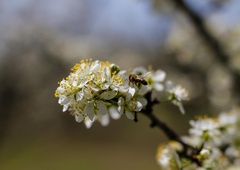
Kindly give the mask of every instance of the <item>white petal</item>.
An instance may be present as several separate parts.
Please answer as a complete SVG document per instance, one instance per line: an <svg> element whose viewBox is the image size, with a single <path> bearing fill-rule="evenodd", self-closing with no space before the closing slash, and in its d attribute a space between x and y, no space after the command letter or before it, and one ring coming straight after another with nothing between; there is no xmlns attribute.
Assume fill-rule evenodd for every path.
<svg viewBox="0 0 240 170"><path fill-rule="evenodd" d="M118 106L118 109L117 109L121 116L124 112L124 106Z"/></svg>
<svg viewBox="0 0 240 170"><path fill-rule="evenodd" d="M146 94L148 90L148 86L141 86L141 87L138 92L138 94L142 96L142 95Z"/></svg>
<svg viewBox="0 0 240 170"><path fill-rule="evenodd" d="M145 98L141 97L142 98L138 98L138 101L141 103L143 107L146 106L148 102Z"/></svg>
<svg viewBox="0 0 240 170"><path fill-rule="evenodd" d="M123 98L121 96L118 100L118 105L121 106L125 104L123 103L125 103Z"/></svg>
<svg viewBox="0 0 240 170"><path fill-rule="evenodd" d="M136 89L131 87L129 87L128 92L131 96L135 96L134 95L136 91Z"/></svg>
<svg viewBox="0 0 240 170"><path fill-rule="evenodd" d="M108 125L110 121L109 116L110 115L107 114L103 115L98 115L98 119L100 122L102 126L107 126Z"/></svg>
<svg viewBox="0 0 240 170"><path fill-rule="evenodd" d="M182 114L185 114L185 110L182 104L183 103L179 103L178 105L179 109Z"/></svg>
<svg viewBox="0 0 240 170"><path fill-rule="evenodd" d="M190 120L189 123L192 127L195 127L196 121L192 120Z"/></svg>
<svg viewBox="0 0 240 170"><path fill-rule="evenodd" d="M118 88L119 92L126 93L128 91L128 87L124 86L121 86Z"/></svg>
<svg viewBox="0 0 240 170"><path fill-rule="evenodd" d="M96 110L97 114L99 114L104 115L108 113L107 107L106 106L104 102L100 100L98 101L97 101L96 105L97 103Z"/></svg>
<svg viewBox="0 0 240 170"><path fill-rule="evenodd" d="M82 114L75 114L75 118L76 122L80 122L84 119L83 118Z"/></svg>
<svg viewBox="0 0 240 170"><path fill-rule="evenodd" d="M63 110L63 112L67 111L67 110L69 106L68 105L64 105L63 108L62 112Z"/></svg>
<svg viewBox="0 0 240 170"><path fill-rule="evenodd" d="M100 96L100 98L105 100L109 100L115 97L116 93L115 91L107 91L103 92Z"/></svg>
<svg viewBox="0 0 240 170"><path fill-rule="evenodd" d="M111 76L111 72L109 67L105 67L103 71L103 79L105 76L106 79L105 80L109 81Z"/></svg>
<svg viewBox="0 0 240 170"><path fill-rule="evenodd" d="M70 97L62 96L60 97L59 98L58 103L64 105L68 105L72 102L73 98L74 97Z"/></svg>
<svg viewBox="0 0 240 170"><path fill-rule="evenodd" d="M121 96L118 100L118 111L120 114L121 116L123 114L124 110L124 105L125 103L123 98Z"/></svg>
<svg viewBox="0 0 240 170"><path fill-rule="evenodd" d="M82 69L84 69L86 64L85 63L81 63L81 65L80 65Z"/></svg>
<svg viewBox="0 0 240 170"><path fill-rule="evenodd" d="M191 135L201 136L203 133L203 131L198 129L190 129L189 132Z"/></svg>
<svg viewBox="0 0 240 170"><path fill-rule="evenodd" d="M164 86L163 85L159 83L155 83L154 85L154 89L158 91L163 91L164 90Z"/></svg>
<svg viewBox="0 0 240 170"><path fill-rule="evenodd" d="M109 86L112 90L121 92L119 87L114 85L115 84L110 84L110 86Z"/></svg>
<svg viewBox="0 0 240 170"><path fill-rule="evenodd" d="M89 129L92 125L95 119L91 120L90 119L86 117L84 120L84 121L86 128L88 128Z"/></svg>
<svg viewBox="0 0 240 170"><path fill-rule="evenodd" d="M158 70L154 73L153 78L153 80L158 82L162 82L165 78L166 77L166 73L164 71Z"/></svg>
<svg viewBox="0 0 240 170"><path fill-rule="evenodd" d="M166 90L171 92L174 87L173 83L171 82L173 81L167 81L166 84Z"/></svg>
<svg viewBox="0 0 240 170"><path fill-rule="evenodd" d="M82 88L86 85L89 80L87 79L83 79L85 80L82 80L79 86L81 88Z"/></svg>
<svg viewBox="0 0 240 170"><path fill-rule="evenodd" d="M83 111L84 115L88 115L89 119L92 120L94 119L94 104L92 101L91 103L87 104L84 109Z"/></svg>
<svg viewBox="0 0 240 170"><path fill-rule="evenodd" d="M142 104L141 103L137 101L136 103L137 105L134 111L140 111L142 108Z"/></svg>
<svg viewBox="0 0 240 170"><path fill-rule="evenodd" d="M102 87L102 90L105 90L109 88L110 84L111 83L104 83Z"/></svg>
<svg viewBox="0 0 240 170"><path fill-rule="evenodd" d="M119 112L118 111L117 107L113 106L109 108L109 112L111 117L113 118L111 119L119 119L121 116Z"/></svg>
<svg viewBox="0 0 240 170"><path fill-rule="evenodd" d="M76 87L78 85L78 81L74 81L73 80L72 85Z"/></svg>
<svg viewBox="0 0 240 170"><path fill-rule="evenodd" d="M98 70L99 70L101 65L99 63L95 63L92 67L91 65L90 72L94 72Z"/></svg>
<svg viewBox="0 0 240 170"><path fill-rule="evenodd" d="M182 103L176 100L173 100L172 103L177 106L178 106L181 113L184 114L185 114L185 111L183 106Z"/></svg>
<svg viewBox="0 0 240 170"><path fill-rule="evenodd" d="M72 85L76 87L78 84L78 80L77 80L73 78L78 76L74 74L70 75L73 77L71 81L72 81Z"/></svg>
<svg viewBox="0 0 240 170"><path fill-rule="evenodd" d="M98 92L100 89L96 86L93 85L89 86L93 91Z"/></svg>
<svg viewBox="0 0 240 170"><path fill-rule="evenodd" d="M138 101L130 100L132 101L128 101L128 105L127 108L132 111L140 111L142 108L142 104Z"/></svg>
<svg viewBox="0 0 240 170"><path fill-rule="evenodd" d="M120 70L118 74L118 75L125 76L126 76L127 71L125 70Z"/></svg>
<svg viewBox="0 0 240 170"><path fill-rule="evenodd" d="M84 95L83 91L79 91L81 92L76 93L76 100L78 101L82 100Z"/></svg>
<svg viewBox="0 0 240 170"><path fill-rule="evenodd" d="M133 120L134 118L134 116L132 112L126 111L125 113L128 119L129 119Z"/></svg>
<svg viewBox="0 0 240 170"><path fill-rule="evenodd" d="M59 94L60 94L64 93L65 89L66 88L58 87L57 90ZM62 85L62 82L61 83Z"/></svg>

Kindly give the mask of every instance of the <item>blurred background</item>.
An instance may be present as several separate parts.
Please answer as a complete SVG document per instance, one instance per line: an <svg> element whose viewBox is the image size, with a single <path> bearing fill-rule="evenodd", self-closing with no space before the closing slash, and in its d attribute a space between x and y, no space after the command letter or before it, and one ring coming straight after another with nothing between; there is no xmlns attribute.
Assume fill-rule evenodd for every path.
<svg viewBox="0 0 240 170"><path fill-rule="evenodd" d="M159 129L153 129L149 127L150 122L147 118L140 115L137 123L130 121L124 115L119 121L111 120L109 127L103 127L96 123L88 131L83 124L76 123L73 117L66 113L62 113L62 107L56 103L58 99L54 97L54 91L58 86L57 82L68 75L71 67L82 59L91 58L101 60L108 60L118 65L123 69L152 65L154 69L161 69L167 71L167 78L183 85L189 89L191 100L184 103L187 115L181 115L177 107L170 104L166 104L155 107L155 114L162 120L166 122L180 135L188 134L188 121L196 115L209 115L213 116L238 104L240 95L239 85L240 79L240 16L240 2L236 0L122 0L115 1L107 0L67 0L51 0L45 1L23 0L0 0L0 7L0 149L0 170L40 170L44 169L59 170L69 169L74 170L84 169L101 170L112 169L116 170L125 169L137 170L142 169L159 169L155 160L156 149L159 144L168 140Z"/></svg>

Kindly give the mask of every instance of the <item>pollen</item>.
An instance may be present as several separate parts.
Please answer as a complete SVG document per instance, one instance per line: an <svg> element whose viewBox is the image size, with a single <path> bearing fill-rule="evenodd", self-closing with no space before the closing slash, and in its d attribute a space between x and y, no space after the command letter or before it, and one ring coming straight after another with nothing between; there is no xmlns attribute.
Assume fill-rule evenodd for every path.
<svg viewBox="0 0 240 170"><path fill-rule="evenodd" d="M112 79L116 82L120 84L123 84L124 82L123 78L119 75L113 75Z"/></svg>
<svg viewBox="0 0 240 170"><path fill-rule="evenodd" d="M56 97L59 97L59 93L56 89L55 92L54 96Z"/></svg>
<svg viewBox="0 0 240 170"><path fill-rule="evenodd" d="M78 63L74 65L71 69L72 71L76 72L76 69L77 71L80 67L80 64Z"/></svg>

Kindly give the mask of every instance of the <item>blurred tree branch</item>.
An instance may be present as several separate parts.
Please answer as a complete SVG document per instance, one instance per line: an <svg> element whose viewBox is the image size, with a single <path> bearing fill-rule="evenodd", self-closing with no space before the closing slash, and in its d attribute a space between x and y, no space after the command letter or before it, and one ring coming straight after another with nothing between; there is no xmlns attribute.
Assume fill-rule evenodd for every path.
<svg viewBox="0 0 240 170"><path fill-rule="evenodd" d="M193 10L182 0L171 0L181 9L186 13L193 24L193 25L200 35L202 35L203 39L204 39L206 44L209 46L211 51L220 62L224 63L228 63L229 61L229 56L225 52L219 43L212 34L210 34L206 27L202 18Z"/></svg>
<svg viewBox="0 0 240 170"><path fill-rule="evenodd" d="M192 23L196 30L202 37L205 43L209 49L218 61L225 67L226 67L229 72L234 76L235 86L236 92L237 90L239 94L240 92L237 87L240 83L240 75L239 71L234 68L230 65L230 56L224 50L224 49L216 38L211 34L207 28L204 23L204 20L192 9L188 6L184 0L172 0L172 2L176 4L183 12L185 12Z"/></svg>
<svg viewBox="0 0 240 170"><path fill-rule="evenodd" d="M18 80L18 76L16 76L16 73L12 71L11 70L12 67L8 67L13 63L12 57L10 54L9 57L7 61L2 63L1 62L0 68L1 66L1 72L0 81L1 85L0 94L0 109L1 113L0 124L0 148L5 139L5 137L8 133L8 127L12 125L10 125L10 120L12 116L13 115L14 115L15 104L18 102L19 98L18 99L19 94L17 90L16 84L12 82L17 82ZM4 74L4 73L8 73L9 74Z"/></svg>

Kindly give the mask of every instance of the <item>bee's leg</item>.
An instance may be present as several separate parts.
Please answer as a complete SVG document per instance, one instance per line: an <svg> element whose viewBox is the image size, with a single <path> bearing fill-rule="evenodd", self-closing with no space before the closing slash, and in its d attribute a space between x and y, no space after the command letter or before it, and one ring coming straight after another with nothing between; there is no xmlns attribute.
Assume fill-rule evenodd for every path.
<svg viewBox="0 0 240 170"><path fill-rule="evenodd" d="M136 83L136 85L139 89L141 85L140 83Z"/></svg>
<svg viewBox="0 0 240 170"><path fill-rule="evenodd" d="M138 113L134 112L134 121L137 122L138 121L137 114Z"/></svg>

